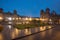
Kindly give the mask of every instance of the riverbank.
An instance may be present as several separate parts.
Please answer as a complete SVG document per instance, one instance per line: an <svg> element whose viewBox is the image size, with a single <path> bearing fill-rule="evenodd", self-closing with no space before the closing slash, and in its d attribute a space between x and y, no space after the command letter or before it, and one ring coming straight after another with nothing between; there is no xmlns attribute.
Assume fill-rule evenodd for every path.
<svg viewBox="0 0 60 40"><path fill-rule="evenodd" d="M20 29L24 29L29 28L27 29L31 28L43 26L48 26L50 24L18 24L13 27Z"/></svg>
<svg viewBox="0 0 60 40"><path fill-rule="evenodd" d="M43 26L37 27L26 29L20 30L21 32L20 33L23 31L23 35L22 33L21 36L14 38L13 40L21 39L22 38L32 35L45 31L53 28L52 24L50 27L50 25L48 26ZM24 36L24 34L25 34L25 35Z"/></svg>

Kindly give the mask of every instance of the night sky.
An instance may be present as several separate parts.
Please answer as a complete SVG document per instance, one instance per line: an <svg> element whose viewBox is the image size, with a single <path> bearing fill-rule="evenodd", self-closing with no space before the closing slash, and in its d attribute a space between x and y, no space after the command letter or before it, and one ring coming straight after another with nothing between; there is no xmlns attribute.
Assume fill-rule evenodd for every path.
<svg viewBox="0 0 60 40"><path fill-rule="evenodd" d="M19 15L29 16L34 17L39 17L40 15L40 10L42 9L46 10L44 9L49 8L52 10L50 11L55 10L59 15L60 11L60 0L0 0L0 8L3 8L4 10L4 12L9 12L7 11L13 12L14 9L16 9Z"/></svg>

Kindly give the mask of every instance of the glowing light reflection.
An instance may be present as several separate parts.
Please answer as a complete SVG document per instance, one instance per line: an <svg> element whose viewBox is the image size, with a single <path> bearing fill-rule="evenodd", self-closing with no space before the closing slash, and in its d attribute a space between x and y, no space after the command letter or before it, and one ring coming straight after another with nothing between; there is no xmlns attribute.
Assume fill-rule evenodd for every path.
<svg viewBox="0 0 60 40"><path fill-rule="evenodd" d="M12 32L11 34L12 38L13 39L17 37L18 37L19 34L21 30L19 30L15 28Z"/></svg>
<svg viewBox="0 0 60 40"><path fill-rule="evenodd" d="M12 26L10 25L8 25L8 26L10 30Z"/></svg>
<svg viewBox="0 0 60 40"><path fill-rule="evenodd" d="M0 40L3 40L3 36L0 32Z"/></svg>
<svg viewBox="0 0 60 40"><path fill-rule="evenodd" d="M48 26L49 29L53 27L49 26Z"/></svg>
<svg viewBox="0 0 60 40"><path fill-rule="evenodd" d="M41 31L47 30L46 29L45 25L43 28L41 25L40 30Z"/></svg>
<svg viewBox="0 0 60 40"><path fill-rule="evenodd" d="M11 21L13 19L11 17L7 17L9 18L7 19Z"/></svg>
<svg viewBox="0 0 60 40"><path fill-rule="evenodd" d="M25 29L25 34L27 35L31 34L31 30L29 29Z"/></svg>

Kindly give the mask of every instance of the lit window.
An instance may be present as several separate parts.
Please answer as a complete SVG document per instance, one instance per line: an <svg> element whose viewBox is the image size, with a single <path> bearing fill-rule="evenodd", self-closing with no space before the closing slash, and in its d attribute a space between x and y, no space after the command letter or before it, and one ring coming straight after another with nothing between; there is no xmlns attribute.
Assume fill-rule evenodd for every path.
<svg viewBox="0 0 60 40"><path fill-rule="evenodd" d="M30 22L32 19L33 18L29 18Z"/></svg>
<svg viewBox="0 0 60 40"><path fill-rule="evenodd" d="M18 20L18 18L15 19Z"/></svg>
<svg viewBox="0 0 60 40"><path fill-rule="evenodd" d="M11 17L7 17L9 18L7 19L11 21L13 19Z"/></svg>

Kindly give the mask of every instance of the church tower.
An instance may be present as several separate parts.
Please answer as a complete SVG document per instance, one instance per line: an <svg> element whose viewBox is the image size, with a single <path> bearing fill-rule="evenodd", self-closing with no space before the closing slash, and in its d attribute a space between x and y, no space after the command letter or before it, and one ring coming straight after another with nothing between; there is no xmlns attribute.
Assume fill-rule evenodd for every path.
<svg viewBox="0 0 60 40"><path fill-rule="evenodd" d="M12 12L17 15L17 11L15 10Z"/></svg>
<svg viewBox="0 0 60 40"><path fill-rule="evenodd" d="M45 10L41 10L40 13L40 17L43 18L44 18L44 14L45 16L44 11Z"/></svg>
<svg viewBox="0 0 60 40"><path fill-rule="evenodd" d="M2 7L1 9L0 7L0 13L4 12L3 11Z"/></svg>
<svg viewBox="0 0 60 40"><path fill-rule="evenodd" d="M49 15L50 15L50 9L48 8L46 8L46 14Z"/></svg>
<svg viewBox="0 0 60 40"><path fill-rule="evenodd" d="M56 13L53 9L52 14L52 15L56 15Z"/></svg>

